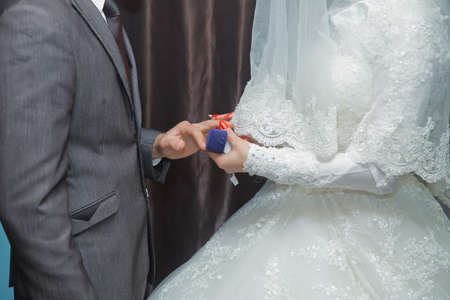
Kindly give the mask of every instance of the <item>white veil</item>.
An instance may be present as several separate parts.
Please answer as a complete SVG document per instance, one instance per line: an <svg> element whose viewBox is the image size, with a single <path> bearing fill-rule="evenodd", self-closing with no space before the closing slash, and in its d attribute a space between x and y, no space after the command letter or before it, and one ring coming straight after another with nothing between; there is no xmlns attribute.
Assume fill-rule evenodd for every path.
<svg viewBox="0 0 450 300"><path fill-rule="evenodd" d="M240 104L235 113L234 120L237 132L242 135L250 135L264 145L273 146L285 144L304 150L310 150L316 153L320 159L328 159L337 152L337 144L335 127L336 117L330 86L329 60L335 47L330 37L326 0L305 1L293 0L258 0L256 5L251 56L252 78L245 91Z"/></svg>
<svg viewBox="0 0 450 300"><path fill-rule="evenodd" d="M288 146L301 151L312 151L320 161L330 159L338 152L336 113L331 78L330 61L336 50L336 43L330 37L329 14L326 0L257 0L254 23L251 56L252 78L246 88L233 118L238 135L249 135L264 146ZM448 33L448 16L450 4L448 0L434 0L422 2L436 5L430 8L430 14L440 14L439 18L441 34L436 54L441 56L433 68L433 74L424 79L429 86L416 97L392 99L383 91L373 101L373 106L364 118L352 138L352 142L348 150L360 163L376 163L388 176L396 176L414 172L428 182L436 182L443 179L450 184L449 143L450 77L450 45ZM331 10L351 5L356 0L334 0ZM379 0L374 3L396 3L392 0ZM388 76L395 76L387 66L385 71Z"/></svg>

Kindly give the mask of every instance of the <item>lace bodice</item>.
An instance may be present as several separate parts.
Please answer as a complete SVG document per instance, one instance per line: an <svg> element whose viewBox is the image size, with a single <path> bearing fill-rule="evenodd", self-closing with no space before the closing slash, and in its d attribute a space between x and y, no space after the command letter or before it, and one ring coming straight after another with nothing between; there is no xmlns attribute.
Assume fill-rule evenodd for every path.
<svg viewBox="0 0 450 300"><path fill-rule="evenodd" d="M339 43L337 51L333 58L331 67L333 88L336 101L337 113L337 127L338 147L339 151L345 151L352 141L352 136L358 127L365 114L369 111L372 104L372 88L374 72L366 54L360 52L353 49L355 43L353 39L350 43L343 40ZM350 29L361 27L361 23L364 23L367 16L367 6L362 2L336 15L330 17L330 21L335 31L333 35L335 40L339 39L339 33L346 33L348 27Z"/></svg>
<svg viewBox="0 0 450 300"><path fill-rule="evenodd" d="M260 175L281 183L318 185L327 185L336 175L305 163L311 155L319 160L335 158L336 152L348 153L354 162L378 167L384 175L378 185L384 185L397 176L414 172L428 182L436 182L443 179L449 181L449 131L448 127L449 111L448 83L450 60L450 47L448 29L448 18L430 1L363 0L330 13L331 35L336 46L336 51L331 62L332 81L335 105L330 107L325 114L305 114L297 113L288 99L270 104L281 95L277 86L282 85L283 77L268 77L264 84L249 85L236 111L234 122L238 134L250 135L263 145L276 148L269 148L252 145L245 167L246 171ZM325 123L324 133L314 129L316 124Z"/></svg>

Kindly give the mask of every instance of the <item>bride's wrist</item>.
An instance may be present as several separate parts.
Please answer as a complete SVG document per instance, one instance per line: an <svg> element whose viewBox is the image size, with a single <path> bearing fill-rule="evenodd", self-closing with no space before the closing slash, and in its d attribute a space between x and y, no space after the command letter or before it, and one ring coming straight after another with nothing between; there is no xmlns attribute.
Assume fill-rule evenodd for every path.
<svg viewBox="0 0 450 300"><path fill-rule="evenodd" d="M245 169L245 164L247 160L250 148L250 145L251 143L247 141L243 141L242 146L240 153L241 157L241 162L240 166L241 168L241 172L246 172Z"/></svg>
<svg viewBox="0 0 450 300"><path fill-rule="evenodd" d="M247 142L247 146L244 157L242 165L242 168L243 172L248 173L251 175L254 175L254 170L253 166L254 164L252 160L253 157L252 156L255 150L255 148L259 147L257 144L253 143Z"/></svg>

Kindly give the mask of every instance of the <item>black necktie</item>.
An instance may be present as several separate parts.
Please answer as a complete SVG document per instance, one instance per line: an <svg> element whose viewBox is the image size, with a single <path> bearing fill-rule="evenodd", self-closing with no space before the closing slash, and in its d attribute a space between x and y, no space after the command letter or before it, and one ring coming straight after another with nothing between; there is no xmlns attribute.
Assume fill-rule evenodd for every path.
<svg viewBox="0 0 450 300"><path fill-rule="evenodd" d="M131 85L131 75L130 64L128 58L128 56L125 45L123 31L123 26L120 15L120 11L118 7L113 0L106 0L104 6L103 11L107 19L108 26L114 37L118 46L125 68L129 87L132 92Z"/></svg>

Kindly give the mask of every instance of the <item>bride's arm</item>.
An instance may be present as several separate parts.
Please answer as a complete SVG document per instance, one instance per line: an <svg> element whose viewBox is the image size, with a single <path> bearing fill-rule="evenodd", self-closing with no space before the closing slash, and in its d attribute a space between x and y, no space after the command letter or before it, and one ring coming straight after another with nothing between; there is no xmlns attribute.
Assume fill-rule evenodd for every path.
<svg viewBox="0 0 450 300"><path fill-rule="evenodd" d="M244 172L265 177L277 183L284 184L295 184L307 187L326 188L338 188L362 191L379 194L386 194L394 192L397 185L397 179L387 180L382 171L374 164L366 165L362 165L355 162L345 153L337 154L331 161L325 162L320 162L312 153L305 151L300 151L286 147L282 148L266 147L259 146L240 139L229 129L229 140L232 146L232 151L225 155L210 154L211 158L223 169L229 173Z"/></svg>
<svg viewBox="0 0 450 300"><path fill-rule="evenodd" d="M362 165L353 161L347 153L338 153L333 159L327 162L319 162L313 153L300 151L290 148L269 148L251 144L249 149L247 158L243 165L243 170L251 174L262 176L281 184L297 184L308 187L329 188L340 188L354 190L365 191L378 194L388 194L394 192L397 185L397 179L387 181L382 171L374 164L366 165Z"/></svg>

